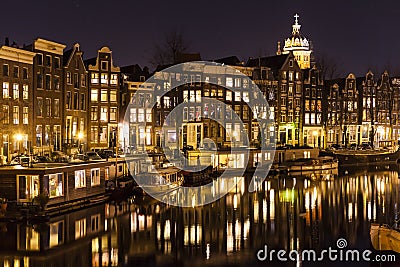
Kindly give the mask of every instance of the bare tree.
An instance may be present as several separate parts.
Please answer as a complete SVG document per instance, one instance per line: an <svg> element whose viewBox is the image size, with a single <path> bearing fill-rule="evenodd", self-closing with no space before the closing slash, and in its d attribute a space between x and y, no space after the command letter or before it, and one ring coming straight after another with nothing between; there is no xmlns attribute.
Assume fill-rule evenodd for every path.
<svg viewBox="0 0 400 267"><path fill-rule="evenodd" d="M180 53L185 53L189 47L188 43L184 37L182 32L174 30L164 35L163 39L160 43L156 44L154 52L150 61L151 64L155 67L160 65L164 65L176 63Z"/></svg>
<svg viewBox="0 0 400 267"><path fill-rule="evenodd" d="M329 80L338 78L343 75L343 69L341 68L341 64L338 63L335 59L323 54L316 56L316 65L319 70L320 70L321 74L321 78L324 80Z"/></svg>

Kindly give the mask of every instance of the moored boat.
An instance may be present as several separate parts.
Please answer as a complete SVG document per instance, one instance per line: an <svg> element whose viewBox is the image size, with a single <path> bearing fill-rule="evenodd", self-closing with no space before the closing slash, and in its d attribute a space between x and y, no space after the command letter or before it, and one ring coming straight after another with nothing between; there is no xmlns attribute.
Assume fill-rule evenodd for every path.
<svg viewBox="0 0 400 267"><path fill-rule="evenodd" d="M380 150L336 150L331 152L333 156L338 159L340 167L344 166L359 165L375 165L382 164L397 163L400 157L400 150L395 151L387 149L382 149Z"/></svg>
<svg viewBox="0 0 400 267"><path fill-rule="evenodd" d="M384 225L373 223L371 225L370 231L371 241L373 246L375 250L391 250L400 253L400 230L398 229L392 228L387 225Z"/></svg>
<svg viewBox="0 0 400 267"><path fill-rule="evenodd" d="M316 158L299 159L285 162L279 167L283 167L287 169L289 175L301 175L314 173L319 174L327 173L336 174L338 173L338 161L334 157L328 156L325 156Z"/></svg>
<svg viewBox="0 0 400 267"><path fill-rule="evenodd" d="M139 186L143 189L144 192L149 193L160 193L165 192L176 189L183 184L184 178L179 168L172 166L165 168L155 168L153 172L141 173L134 176L134 178Z"/></svg>

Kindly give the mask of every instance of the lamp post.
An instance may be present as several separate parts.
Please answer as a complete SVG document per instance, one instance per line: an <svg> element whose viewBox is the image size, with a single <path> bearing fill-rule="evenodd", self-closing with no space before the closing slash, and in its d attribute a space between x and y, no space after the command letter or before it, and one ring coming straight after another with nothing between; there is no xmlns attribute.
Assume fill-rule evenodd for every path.
<svg viewBox="0 0 400 267"><path fill-rule="evenodd" d="M82 132L79 132L78 135L78 145L79 153L82 154L83 150L82 152L81 146L82 144L81 143L84 136Z"/></svg>

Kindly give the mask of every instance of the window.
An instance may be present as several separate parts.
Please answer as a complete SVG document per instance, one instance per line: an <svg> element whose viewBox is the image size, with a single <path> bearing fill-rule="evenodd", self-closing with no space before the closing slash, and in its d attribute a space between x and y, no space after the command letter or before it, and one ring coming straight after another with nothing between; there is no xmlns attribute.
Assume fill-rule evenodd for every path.
<svg viewBox="0 0 400 267"><path fill-rule="evenodd" d="M241 101L240 91L236 91L234 92L235 96L235 101L239 101L237 102Z"/></svg>
<svg viewBox="0 0 400 267"><path fill-rule="evenodd" d="M49 185L48 191L49 193L49 197L52 198L56 197L63 196L63 188L62 173L55 173L57 174L52 174L48 175Z"/></svg>
<svg viewBox="0 0 400 267"><path fill-rule="evenodd" d="M70 91L67 91L66 98L66 109L71 109L71 106L72 102L71 104L72 98L71 100L72 95Z"/></svg>
<svg viewBox="0 0 400 267"><path fill-rule="evenodd" d="M47 67L51 67L51 62L52 60L51 55L46 55L45 59L46 59L45 63Z"/></svg>
<svg viewBox="0 0 400 267"><path fill-rule="evenodd" d="M118 83L118 75L116 74L111 74L110 84L113 85L117 85Z"/></svg>
<svg viewBox="0 0 400 267"><path fill-rule="evenodd" d="M93 102L97 102L98 100L98 90L96 89L91 89L91 101Z"/></svg>
<svg viewBox="0 0 400 267"><path fill-rule="evenodd" d="M19 97L19 84L15 83L13 85L13 99L18 99Z"/></svg>
<svg viewBox="0 0 400 267"><path fill-rule="evenodd" d="M78 73L74 73L74 88L79 88L79 74Z"/></svg>
<svg viewBox="0 0 400 267"><path fill-rule="evenodd" d="M13 106L13 124L18 125L19 123L19 106Z"/></svg>
<svg viewBox="0 0 400 267"><path fill-rule="evenodd" d="M23 75L23 79L28 79L28 68L25 68L24 66L23 70L23 74L21 75Z"/></svg>
<svg viewBox="0 0 400 267"><path fill-rule="evenodd" d="M100 222L101 216L100 214L96 214L96 215L91 216L91 231L94 232L99 231L100 229Z"/></svg>
<svg viewBox="0 0 400 267"><path fill-rule="evenodd" d="M37 73L37 88L43 88L43 75L41 73Z"/></svg>
<svg viewBox="0 0 400 267"><path fill-rule="evenodd" d="M36 146L42 146L42 125L37 125L36 128Z"/></svg>
<svg viewBox="0 0 400 267"><path fill-rule="evenodd" d="M232 101L232 91L226 90L226 100L228 101Z"/></svg>
<svg viewBox="0 0 400 267"><path fill-rule="evenodd" d="M43 115L43 99L40 97L38 97L37 100L37 107L36 114L38 117L42 117Z"/></svg>
<svg viewBox="0 0 400 267"><path fill-rule="evenodd" d="M50 98L46 98L45 101L45 107L46 113L46 117L51 117L51 100Z"/></svg>
<svg viewBox="0 0 400 267"><path fill-rule="evenodd" d="M99 74L97 73L91 73L91 83L94 84L98 84L99 82Z"/></svg>
<svg viewBox="0 0 400 267"><path fill-rule="evenodd" d="M85 94L83 93L81 93L80 104L80 109L82 110L86 110L86 105Z"/></svg>
<svg viewBox="0 0 400 267"><path fill-rule="evenodd" d="M91 186L100 185L100 169L98 168L96 169L91 169Z"/></svg>
<svg viewBox="0 0 400 267"><path fill-rule="evenodd" d="M86 87L86 75L85 74L81 74L81 85L82 87Z"/></svg>
<svg viewBox="0 0 400 267"><path fill-rule="evenodd" d="M3 82L3 99L8 99L9 97L9 83L7 82Z"/></svg>
<svg viewBox="0 0 400 267"><path fill-rule="evenodd" d="M19 76L19 67L18 66L14 66L13 69L13 76L14 78L18 78Z"/></svg>
<svg viewBox="0 0 400 267"><path fill-rule="evenodd" d="M81 188L86 187L86 182L85 171L83 170L79 170L75 171L75 188Z"/></svg>
<svg viewBox="0 0 400 267"><path fill-rule="evenodd" d="M72 84L72 79L71 72L67 71L66 76L67 85L68 84Z"/></svg>
<svg viewBox="0 0 400 267"><path fill-rule="evenodd" d="M54 117L58 117L60 116L59 107L60 109L59 105L60 105L59 99L54 99L53 104Z"/></svg>
<svg viewBox="0 0 400 267"><path fill-rule="evenodd" d="M101 121L107 121L108 119L108 108L106 107L101 107L101 111L100 118Z"/></svg>
<svg viewBox="0 0 400 267"><path fill-rule="evenodd" d="M86 218L85 218L75 221L75 239L78 239L86 236Z"/></svg>
<svg viewBox="0 0 400 267"><path fill-rule="evenodd" d="M101 76L101 84L108 84L108 74L104 73L102 73Z"/></svg>
<svg viewBox="0 0 400 267"><path fill-rule="evenodd" d="M110 90L110 101L113 102L117 102L117 91L115 90Z"/></svg>
<svg viewBox="0 0 400 267"><path fill-rule="evenodd" d="M142 109L138 109L138 122L144 122L144 109L140 108Z"/></svg>
<svg viewBox="0 0 400 267"><path fill-rule="evenodd" d="M146 122L152 122L152 115L151 110L152 112L151 108L147 109L146 110Z"/></svg>
<svg viewBox="0 0 400 267"><path fill-rule="evenodd" d="M61 68L60 67L60 58L59 57L55 57L54 60L54 67L57 69Z"/></svg>
<svg viewBox="0 0 400 267"><path fill-rule="evenodd" d="M74 107L72 107L76 110L78 110L79 106L79 94L78 92L74 92L74 99L73 104L74 102Z"/></svg>
<svg viewBox="0 0 400 267"><path fill-rule="evenodd" d="M110 110L110 121L116 121L117 119L117 108L115 107L111 107Z"/></svg>
<svg viewBox="0 0 400 267"><path fill-rule="evenodd" d="M53 79L54 89L56 90L60 90L60 81L59 76L54 76Z"/></svg>
<svg viewBox="0 0 400 267"><path fill-rule="evenodd" d="M227 77L226 80L226 86L229 87L233 87L233 81L232 77Z"/></svg>
<svg viewBox="0 0 400 267"><path fill-rule="evenodd" d="M108 68L108 62L106 61L101 61L101 70L107 70Z"/></svg>
<svg viewBox="0 0 400 267"><path fill-rule="evenodd" d="M101 102L107 102L108 100L108 94L107 89L101 89Z"/></svg>
<svg viewBox="0 0 400 267"><path fill-rule="evenodd" d="M3 105L3 120L2 118L3 124L9 124L9 106L7 105Z"/></svg>
<svg viewBox="0 0 400 267"><path fill-rule="evenodd" d="M51 75L47 74L46 75L46 89L50 90L51 88Z"/></svg>
<svg viewBox="0 0 400 267"><path fill-rule="evenodd" d="M96 126L92 126L91 129L90 133L90 137L91 143L96 143L98 142L99 134L98 127Z"/></svg>
<svg viewBox="0 0 400 267"><path fill-rule="evenodd" d="M136 122L137 120L137 115L136 110L135 108L131 108L130 111L130 122Z"/></svg>
<svg viewBox="0 0 400 267"><path fill-rule="evenodd" d="M27 107L23 107L23 124L26 125L29 123L29 114L28 116L29 112L29 108Z"/></svg>
<svg viewBox="0 0 400 267"><path fill-rule="evenodd" d="M9 75L9 65L5 64L3 64L3 76L8 77Z"/></svg>
<svg viewBox="0 0 400 267"><path fill-rule="evenodd" d="M98 119L98 107L91 107L91 120L93 121L97 121Z"/></svg>
<svg viewBox="0 0 400 267"><path fill-rule="evenodd" d="M40 54L40 53L36 55L37 57L37 64L39 65L43 65L43 54Z"/></svg>

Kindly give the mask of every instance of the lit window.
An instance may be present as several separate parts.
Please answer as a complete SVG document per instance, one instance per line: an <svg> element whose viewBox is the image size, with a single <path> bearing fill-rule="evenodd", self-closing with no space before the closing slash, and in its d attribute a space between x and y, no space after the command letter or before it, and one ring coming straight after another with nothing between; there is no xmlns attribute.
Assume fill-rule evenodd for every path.
<svg viewBox="0 0 400 267"><path fill-rule="evenodd" d="M115 90L110 90L110 101L113 102L117 102L117 91Z"/></svg>
<svg viewBox="0 0 400 267"><path fill-rule="evenodd" d="M100 169L98 168L96 169L91 169L91 186L100 185Z"/></svg>
<svg viewBox="0 0 400 267"><path fill-rule="evenodd" d="M226 100L228 101L232 101L232 91L226 90Z"/></svg>
<svg viewBox="0 0 400 267"><path fill-rule="evenodd" d="M110 121L116 121L117 119L117 108L115 107L111 107L110 110Z"/></svg>
<svg viewBox="0 0 400 267"><path fill-rule="evenodd" d="M93 102L97 102L98 100L98 89L91 89L91 101Z"/></svg>
<svg viewBox="0 0 400 267"><path fill-rule="evenodd" d="M153 110L150 109L146 109L146 122L152 122L152 115L151 111Z"/></svg>
<svg viewBox="0 0 400 267"><path fill-rule="evenodd" d="M81 188L86 187L86 182L85 171L83 170L79 170L75 171L75 188Z"/></svg>
<svg viewBox="0 0 400 267"><path fill-rule="evenodd" d="M4 99L8 99L9 97L9 83L7 82L3 82L3 97Z"/></svg>
<svg viewBox="0 0 400 267"><path fill-rule="evenodd" d="M101 111L100 118L101 121L107 121L108 119L108 108L106 107L101 107Z"/></svg>
<svg viewBox="0 0 400 267"><path fill-rule="evenodd" d="M101 84L108 84L108 74L104 73L102 73L101 76Z"/></svg>
<svg viewBox="0 0 400 267"><path fill-rule="evenodd" d="M62 221L58 221L60 222L55 222L50 224L49 227L50 236L49 245L50 248L63 244L64 240L64 222Z"/></svg>
<svg viewBox="0 0 400 267"><path fill-rule="evenodd" d="M68 84L72 84L72 79L71 72L68 71L66 74L67 85Z"/></svg>
<svg viewBox="0 0 400 267"><path fill-rule="evenodd" d="M118 75L116 74L111 74L110 84L113 85L117 85L118 83Z"/></svg>
<svg viewBox="0 0 400 267"><path fill-rule="evenodd" d="M13 124L18 125L19 123L19 106L13 106Z"/></svg>
<svg viewBox="0 0 400 267"><path fill-rule="evenodd" d="M99 82L99 74L97 73L91 73L91 83L94 84L98 84Z"/></svg>
<svg viewBox="0 0 400 267"><path fill-rule="evenodd" d="M29 119L29 108L27 107L23 107L23 124L26 125L27 125L29 121L28 117Z"/></svg>
<svg viewBox="0 0 400 267"><path fill-rule="evenodd" d="M52 174L48 175L49 185L48 191L49 193L49 197L52 198L61 196L65 195L63 193L63 184L62 173L58 173L56 174Z"/></svg>
<svg viewBox="0 0 400 267"><path fill-rule="evenodd" d="M108 94L107 89L101 89L101 102L107 102L108 100Z"/></svg>
<svg viewBox="0 0 400 267"><path fill-rule="evenodd" d="M233 81L232 77L227 77L226 80L226 86L229 87L233 87Z"/></svg>
<svg viewBox="0 0 400 267"><path fill-rule="evenodd" d="M19 84L15 83L13 85L13 97L14 99L18 99L19 97Z"/></svg>
<svg viewBox="0 0 400 267"><path fill-rule="evenodd" d="M54 117L59 117L60 115L60 111L59 113L60 107L60 103L59 99L54 99L53 104Z"/></svg>

